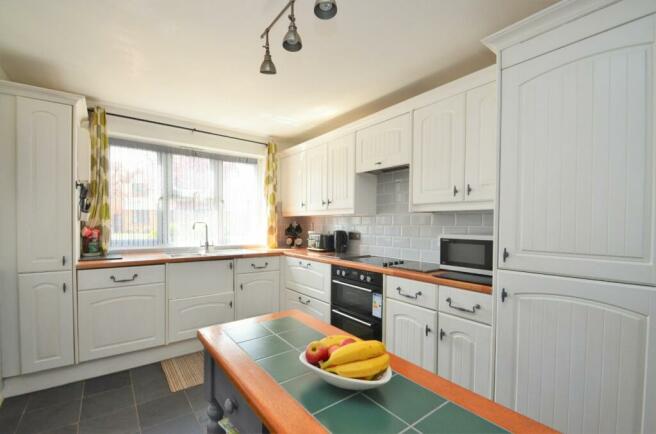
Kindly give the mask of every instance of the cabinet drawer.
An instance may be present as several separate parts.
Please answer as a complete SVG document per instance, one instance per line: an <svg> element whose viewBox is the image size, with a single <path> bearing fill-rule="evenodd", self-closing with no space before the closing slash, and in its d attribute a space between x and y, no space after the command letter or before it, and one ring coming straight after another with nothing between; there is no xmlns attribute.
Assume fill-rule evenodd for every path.
<svg viewBox="0 0 656 434"><path fill-rule="evenodd" d="M285 292L285 309L296 309L308 314L326 323L330 324L330 305L314 298L306 296L295 291L287 289Z"/></svg>
<svg viewBox="0 0 656 434"><path fill-rule="evenodd" d="M140 350L165 344L165 285L161 283L157 284L102 289L81 292L78 296L79 342L80 361L86 361Z"/></svg>
<svg viewBox="0 0 656 434"><path fill-rule="evenodd" d="M166 278L169 299L183 299L234 291L233 284L233 259L228 260L206 261L167 264L166 269Z"/></svg>
<svg viewBox="0 0 656 434"><path fill-rule="evenodd" d="M90 270L84 270L78 271L78 290L82 291L86 290L149 284L156 283L163 283L165 280L165 265L156 265L154 266L145 266L131 267L113 268Z"/></svg>
<svg viewBox="0 0 656 434"><path fill-rule="evenodd" d="M439 290L439 311L480 322L487 324L491 324L492 318L492 297L489 295L460 289L446 286L440 285Z"/></svg>
<svg viewBox="0 0 656 434"><path fill-rule="evenodd" d="M330 287L331 283L330 278L330 265L323 263L288 257L286 260L286 266L284 271L285 287L291 289L308 296L325 302L330 303Z"/></svg>
<svg viewBox="0 0 656 434"><path fill-rule="evenodd" d="M222 323L233 321L234 317L233 300L234 296L234 292L226 292L226 293L169 301L169 312L168 339L169 343L183 340L196 338L196 333L199 328Z"/></svg>
<svg viewBox="0 0 656 434"><path fill-rule="evenodd" d="M236 273L248 273L255 272L274 271L279 270L279 257L273 256L266 257L258 257L237 259L236 264Z"/></svg>
<svg viewBox="0 0 656 434"><path fill-rule="evenodd" d="M387 297L430 309L437 310L438 304L438 285L390 276L387 276L387 286L386 284Z"/></svg>

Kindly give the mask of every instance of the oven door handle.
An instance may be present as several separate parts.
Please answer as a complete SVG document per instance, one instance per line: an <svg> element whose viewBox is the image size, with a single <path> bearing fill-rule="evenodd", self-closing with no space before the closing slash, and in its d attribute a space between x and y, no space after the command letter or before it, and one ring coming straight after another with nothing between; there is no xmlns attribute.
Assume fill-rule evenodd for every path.
<svg viewBox="0 0 656 434"><path fill-rule="evenodd" d="M364 292L370 293L374 292L372 290L365 288L359 287L355 285L343 282L333 279L332 282L338 284L346 286L352 288L360 290Z"/></svg>
<svg viewBox="0 0 656 434"><path fill-rule="evenodd" d="M372 327L372 324L366 322L347 314L341 312L335 309L331 309L333 313L352 320L367 326L368 327Z"/></svg>

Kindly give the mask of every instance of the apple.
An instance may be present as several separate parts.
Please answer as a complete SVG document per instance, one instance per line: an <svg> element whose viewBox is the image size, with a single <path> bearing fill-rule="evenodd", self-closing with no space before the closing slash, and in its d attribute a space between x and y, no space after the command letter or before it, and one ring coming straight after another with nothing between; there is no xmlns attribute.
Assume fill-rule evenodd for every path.
<svg viewBox="0 0 656 434"><path fill-rule="evenodd" d="M349 344L352 343L356 342L356 340L352 338L347 338L343 340L342 340L340 344L340 346L344 346Z"/></svg>
<svg viewBox="0 0 656 434"><path fill-rule="evenodd" d="M318 341L310 342L306 348L306 360L310 363L314 365L318 365L320 361L324 361L328 359L330 355L329 350Z"/></svg>
<svg viewBox="0 0 656 434"><path fill-rule="evenodd" d="M333 354L332 353L341 347L341 345L333 345L328 348L328 352L329 356Z"/></svg>

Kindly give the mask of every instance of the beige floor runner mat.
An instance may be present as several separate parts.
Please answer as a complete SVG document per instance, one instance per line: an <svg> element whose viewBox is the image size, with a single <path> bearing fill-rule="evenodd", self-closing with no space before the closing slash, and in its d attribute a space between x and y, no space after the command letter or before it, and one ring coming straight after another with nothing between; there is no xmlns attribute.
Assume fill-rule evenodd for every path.
<svg viewBox="0 0 656 434"><path fill-rule="evenodd" d="M198 352L162 361L161 365L166 377L169 387L172 392L177 392L203 383L203 352Z"/></svg>

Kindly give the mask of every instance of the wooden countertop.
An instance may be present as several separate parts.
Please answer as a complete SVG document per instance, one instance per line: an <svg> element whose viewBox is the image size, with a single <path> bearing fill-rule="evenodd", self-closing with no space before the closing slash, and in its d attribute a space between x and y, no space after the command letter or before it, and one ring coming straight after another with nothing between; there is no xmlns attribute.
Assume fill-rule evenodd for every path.
<svg viewBox="0 0 656 434"><path fill-rule="evenodd" d="M286 433L310 432L315 433L326 432L325 428L311 415L249 356L223 331L226 326L246 325L290 316L325 335L344 334L341 330L296 310L289 310L225 324L207 327L199 330L197 336L205 348L243 396L270 432ZM410 380L430 390L444 398L513 433L554 433L552 429L453 383L403 359L391 354L391 365L393 369Z"/></svg>
<svg viewBox="0 0 656 434"><path fill-rule="evenodd" d="M492 287L487 285L451 280L440 277L441 272L427 273L394 268L386 268L373 265L349 261L341 258L333 252L313 252L306 249L276 249L254 248L251 253L239 253L227 255L192 256L186 257L172 257L165 253L131 253L123 254L123 258L114 260L81 261L75 266L78 270L164 264L171 263L189 262L269 256L286 256L343 266L368 271L435 284L448 286L481 293L492 294Z"/></svg>

